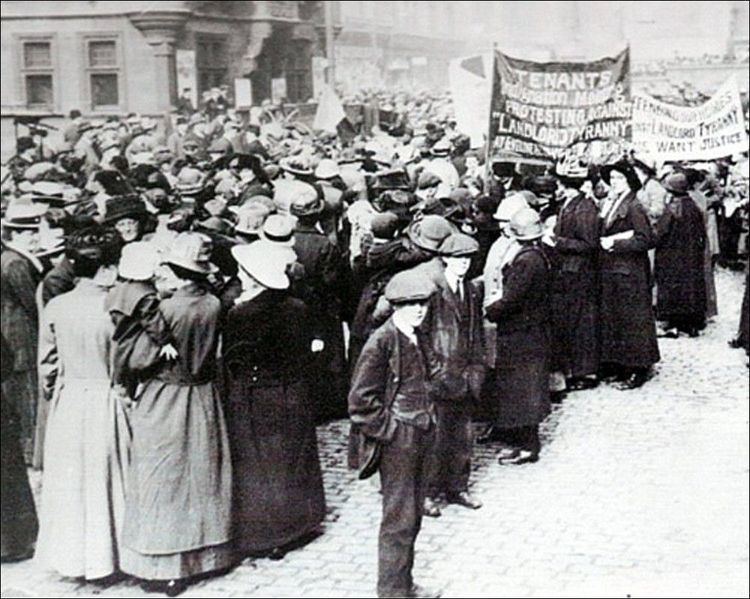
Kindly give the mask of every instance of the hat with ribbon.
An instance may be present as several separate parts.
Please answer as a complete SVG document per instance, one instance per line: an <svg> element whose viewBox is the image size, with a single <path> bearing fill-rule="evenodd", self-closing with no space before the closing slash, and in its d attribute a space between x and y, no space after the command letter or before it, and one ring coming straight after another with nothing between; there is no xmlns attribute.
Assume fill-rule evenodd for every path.
<svg viewBox="0 0 750 599"><path fill-rule="evenodd" d="M0 222L4 228L19 229L38 229L41 225L43 216L47 211L47 207L42 205L23 202L12 202L8 206L4 215Z"/></svg>
<svg viewBox="0 0 750 599"><path fill-rule="evenodd" d="M260 234L261 239L265 240L271 243L288 247L294 246L294 221L290 216L279 214L272 214L265 219Z"/></svg>

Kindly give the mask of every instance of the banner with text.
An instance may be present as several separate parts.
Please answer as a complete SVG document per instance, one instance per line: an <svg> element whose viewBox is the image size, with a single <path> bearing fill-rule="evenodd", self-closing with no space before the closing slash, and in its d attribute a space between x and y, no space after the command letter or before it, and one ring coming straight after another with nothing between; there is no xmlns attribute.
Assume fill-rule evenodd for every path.
<svg viewBox="0 0 750 599"><path fill-rule="evenodd" d="M632 105L630 95L629 53L627 49L618 55L592 62L535 62L515 59L496 50L491 109L490 133L493 139L492 154L497 159L509 158L519 161L551 161L564 152L569 155L585 155L595 159L619 155L630 142Z"/></svg>
<svg viewBox="0 0 750 599"><path fill-rule="evenodd" d="M707 160L748 151L748 141L738 86L735 77L730 77L709 100L699 106L686 107L667 104L643 93L633 95L633 143L636 150L649 155L660 162L675 160Z"/></svg>

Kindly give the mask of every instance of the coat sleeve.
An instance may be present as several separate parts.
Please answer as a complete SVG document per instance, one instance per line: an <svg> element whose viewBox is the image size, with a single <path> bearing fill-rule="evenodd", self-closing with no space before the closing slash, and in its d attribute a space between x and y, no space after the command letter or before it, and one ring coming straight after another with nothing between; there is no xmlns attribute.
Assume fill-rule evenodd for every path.
<svg viewBox="0 0 750 599"><path fill-rule="evenodd" d="M137 317L143 329L153 342L161 347L171 342L171 336L169 328L159 308L159 301L155 293L144 296L138 303L136 307Z"/></svg>
<svg viewBox="0 0 750 599"><path fill-rule="evenodd" d="M380 335L373 334L366 343L355 367L348 399L349 412L352 423L358 425L363 433L367 436L376 439L383 436L386 418L385 409L385 397L388 372L389 357L387 347Z"/></svg>
<svg viewBox="0 0 750 599"><path fill-rule="evenodd" d="M543 268L542 257L530 252L525 255L519 257L510 265L506 268L503 283L503 297L485 308L488 319L493 322L498 322L506 315L523 309L525 299L536 282L537 277L535 276L537 269Z"/></svg>
<svg viewBox="0 0 750 599"><path fill-rule="evenodd" d="M59 376L59 362L55 332L53 320L55 305L53 304L44 309L39 337L38 372L42 393L42 397L47 401L51 400L58 376Z"/></svg>
<svg viewBox="0 0 750 599"><path fill-rule="evenodd" d="M669 234L671 230L674 220L674 216L671 210L666 209L661 215L656 224L654 238L654 243L657 248L661 246Z"/></svg>
<svg viewBox="0 0 750 599"><path fill-rule="evenodd" d="M646 213L642 206L636 201L632 201L628 210L628 217L633 228L633 236L629 239L621 239L615 241L611 251L616 254L619 253L632 253L645 252L653 246L653 236L651 227Z"/></svg>
<svg viewBox="0 0 750 599"><path fill-rule="evenodd" d="M584 254L598 251L599 247L599 220L596 208L592 203L588 202L578 210L576 217L576 237L557 237L556 250L561 253L576 254Z"/></svg>

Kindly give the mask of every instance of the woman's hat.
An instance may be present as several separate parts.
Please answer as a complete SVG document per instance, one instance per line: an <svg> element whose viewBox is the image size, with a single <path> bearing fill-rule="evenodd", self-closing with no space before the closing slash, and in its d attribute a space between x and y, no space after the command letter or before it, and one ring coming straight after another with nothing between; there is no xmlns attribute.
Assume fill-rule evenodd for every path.
<svg viewBox="0 0 750 599"><path fill-rule="evenodd" d="M97 224L82 228L72 233L66 238L66 252L73 257L81 256L101 264L114 264L119 256L120 249L122 244L120 236L114 228Z"/></svg>
<svg viewBox="0 0 750 599"><path fill-rule="evenodd" d="M2 220L0 221L3 227L15 229L39 229L41 224L43 215L47 212L47 206L21 202L14 202L9 205Z"/></svg>
<svg viewBox="0 0 750 599"><path fill-rule="evenodd" d="M122 250L118 267L119 276L123 278L138 281L145 281L154 277L156 269L160 262L160 254L156 247L151 243L147 242L132 242L125 245Z"/></svg>
<svg viewBox="0 0 750 599"><path fill-rule="evenodd" d="M264 245L257 242L246 245L237 245L232 248L231 252L241 269L251 276L266 288L280 290L289 288L290 282L286 273L287 263L281 252L267 251Z"/></svg>
<svg viewBox="0 0 750 599"><path fill-rule="evenodd" d="M105 224L114 224L119 220L125 218L141 219L148 214L145 203L140 197L134 194L117 196L106 199L104 220Z"/></svg>
<svg viewBox="0 0 750 599"><path fill-rule="evenodd" d="M687 193L690 186L688 178L683 172L674 172L665 177L662 183L663 187L669 192L675 195L683 195Z"/></svg>
<svg viewBox="0 0 750 599"><path fill-rule="evenodd" d="M544 228L538 213L532 209L528 208L522 208L511 217L509 225L509 234L516 239L522 241L526 241L538 239L542 237L544 233Z"/></svg>
<svg viewBox="0 0 750 599"><path fill-rule="evenodd" d="M501 221L509 221L515 213L522 209L527 209L530 207L525 197L519 193L513 193L501 201L496 210L493 216L494 219Z"/></svg>
<svg viewBox="0 0 750 599"><path fill-rule="evenodd" d="M436 215L427 215L420 219L413 222L408 229L408 236L414 245L418 247L429 251L436 252L444 240L456 230L454 226L444 217Z"/></svg>
<svg viewBox="0 0 750 599"><path fill-rule="evenodd" d="M163 261L199 274L209 274L217 271L219 269L209 261L212 249L212 245L210 237L201 233L191 232L183 232L178 234L172 243L169 252Z"/></svg>

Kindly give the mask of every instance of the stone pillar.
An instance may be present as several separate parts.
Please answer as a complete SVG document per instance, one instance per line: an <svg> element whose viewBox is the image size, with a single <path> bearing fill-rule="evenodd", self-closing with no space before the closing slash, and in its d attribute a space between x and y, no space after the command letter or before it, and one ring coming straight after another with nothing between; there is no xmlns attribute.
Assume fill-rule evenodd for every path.
<svg viewBox="0 0 750 599"><path fill-rule="evenodd" d="M154 92L156 100L156 111L163 113L171 110L177 98L176 69L175 49L176 41L191 13L187 9L168 11L145 11L129 15L130 19L134 26L142 32L147 42L151 46L156 65Z"/></svg>

